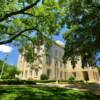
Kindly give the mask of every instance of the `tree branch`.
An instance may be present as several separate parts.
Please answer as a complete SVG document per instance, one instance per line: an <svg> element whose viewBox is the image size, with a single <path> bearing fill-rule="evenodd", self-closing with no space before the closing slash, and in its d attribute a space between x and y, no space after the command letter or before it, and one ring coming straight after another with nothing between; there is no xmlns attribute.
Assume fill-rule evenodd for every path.
<svg viewBox="0 0 100 100"><path fill-rule="evenodd" d="M35 0L37 1L32 4L28 6L27 6L24 8L20 10L13 12L10 13L5 15L4 16L0 18L0 22L3 21L8 18L15 15L20 14L24 14L25 11L37 5L38 2L40 2L40 0Z"/></svg>
<svg viewBox="0 0 100 100"><path fill-rule="evenodd" d="M0 42L0 45L10 43L18 37L23 33L27 31L34 30L36 29L34 28L28 28L30 29L25 29L20 32L19 32L13 36L11 38Z"/></svg>

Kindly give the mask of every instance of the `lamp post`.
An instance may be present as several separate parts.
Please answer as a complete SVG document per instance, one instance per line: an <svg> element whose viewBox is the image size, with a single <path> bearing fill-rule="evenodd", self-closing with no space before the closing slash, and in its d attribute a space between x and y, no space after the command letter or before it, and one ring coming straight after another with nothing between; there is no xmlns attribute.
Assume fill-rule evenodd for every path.
<svg viewBox="0 0 100 100"><path fill-rule="evenodd" d="M58 67L57 60L55 65L56 73L56 84L58 84Z"/></svg>

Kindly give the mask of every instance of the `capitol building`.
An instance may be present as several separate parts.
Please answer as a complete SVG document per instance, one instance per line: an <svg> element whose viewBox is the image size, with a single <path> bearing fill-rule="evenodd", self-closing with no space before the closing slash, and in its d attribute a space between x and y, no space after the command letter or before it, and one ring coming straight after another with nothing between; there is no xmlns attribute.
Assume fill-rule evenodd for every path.
<svg viewBox="0 0 100 100"><path fill-rule="evenodd" d="M73 67L70 58L65 65L63 62L63 58L62 60L64 53L64 46L62 42L60 41L55 41L57 42L53 42L53 43L49 49L47 49L45 44L43 44L38 48L39 49L35 48L35 52L36 52L38 56L39 54L39 58L34 61L31 67L30 68L30 64L26 61L24 56L23 53L20 53L17 66L18 68L21 72L19 76L17 76L21 79L25 79L26 80L31 79L36 80L40 80L41 75L43 74L47 75L49 80L68 80L71 76L75 77L76 80L87 80L91 82L95 82L99 81L99 74L97 68L94 66L85 66L83 69L82 64L82 60L80 56L77 57L78 59L77 63L76 63L75 67Z"/></svg>

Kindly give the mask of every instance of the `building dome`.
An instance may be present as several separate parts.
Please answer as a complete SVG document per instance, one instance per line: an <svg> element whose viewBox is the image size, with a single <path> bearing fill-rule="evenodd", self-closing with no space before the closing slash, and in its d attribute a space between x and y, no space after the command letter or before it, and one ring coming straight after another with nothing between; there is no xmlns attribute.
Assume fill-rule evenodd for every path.
<svg viewBox="0 0 100 100"><path fill-rule="evenodd" d="M56 43L62 46L66 45L63 43L65 42L63 42L60 40L56 40Z"/></svg>

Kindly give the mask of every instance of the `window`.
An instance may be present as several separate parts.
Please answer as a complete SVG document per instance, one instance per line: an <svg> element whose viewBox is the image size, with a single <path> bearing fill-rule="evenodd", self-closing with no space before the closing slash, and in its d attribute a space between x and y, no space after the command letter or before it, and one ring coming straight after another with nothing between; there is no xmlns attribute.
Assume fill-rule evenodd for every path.
<svg viewBox="0 0 100 100"><path fill-rule="evenodd" d="M51 65L51 63L52 61L50 56L48 55L46 58L46 64Z"/></svg>
<svg viewBox="0 0 100 100"><path fill-rule="evenodd" d="M30 76L32 76L32 70L30 70Z"/></svg>
<svg viewBox="0 0 100 100"><path fill-rule="evenodd" d="M56 59L55 62L55 66L58 67L58 63Z"/></svg>
<svg viewBox="0 0 100 100"><path fill-rule="evenodd" d="M65 79L66 81L66 72L64 73Z"/></svg>
<svg viewBox="0 0 100 100"><path fill-rule="evenodd" d="M23 77L23 72L21 72L21 77Z"/></svg>
<svg viewBox="0 0 100 100"><path fill-rule="evenodd" d="M66 68L66 64L64 64L64 68Z"/></svg>
<svg viewBox="0 0 100 100"><path fill-rule="evenodd" d="M48 68L47 73L48 78L50 78L51 72L50 68L49 70Z"/></svg>
<svg viewBox="0 0 100 100"><path fill-rule="evenodd" d="M25 77L27 77L27 69L25 72Z"/></svg>
<svg viewBox="0 0 100 100"><path fill-rule="evenodd" d="M72 72L73 77L76 77L76 72Z"/></svg>
<svg viewBox="0 0 100 100"><path fill-rule="evenodd" d="M54 54L56 58L58 56L58 52L55 48L55 54Z"/></svg>
<svg viewBox="0 0 100 100"><path fill-rule="evenodd" d="M62 67L62 61L60 61L60 67Z"/></svg>
<svg viewBox="0 0 100 100"><path fill-rule="evenodd" d="M88 81L89 80L89 76L87 71L83 71L84 80Z"/></svg>
<svg viewBox="0 0 100 100"><path fill-rule="evenodd" d="M60 78L62 81L62 70L60 73Z"/></svg>
<svg viewBox="0 0 100 100"><path fill-rule="evenodd" d="M38 69L35 69L36 76L38 76Z"/></svg>

